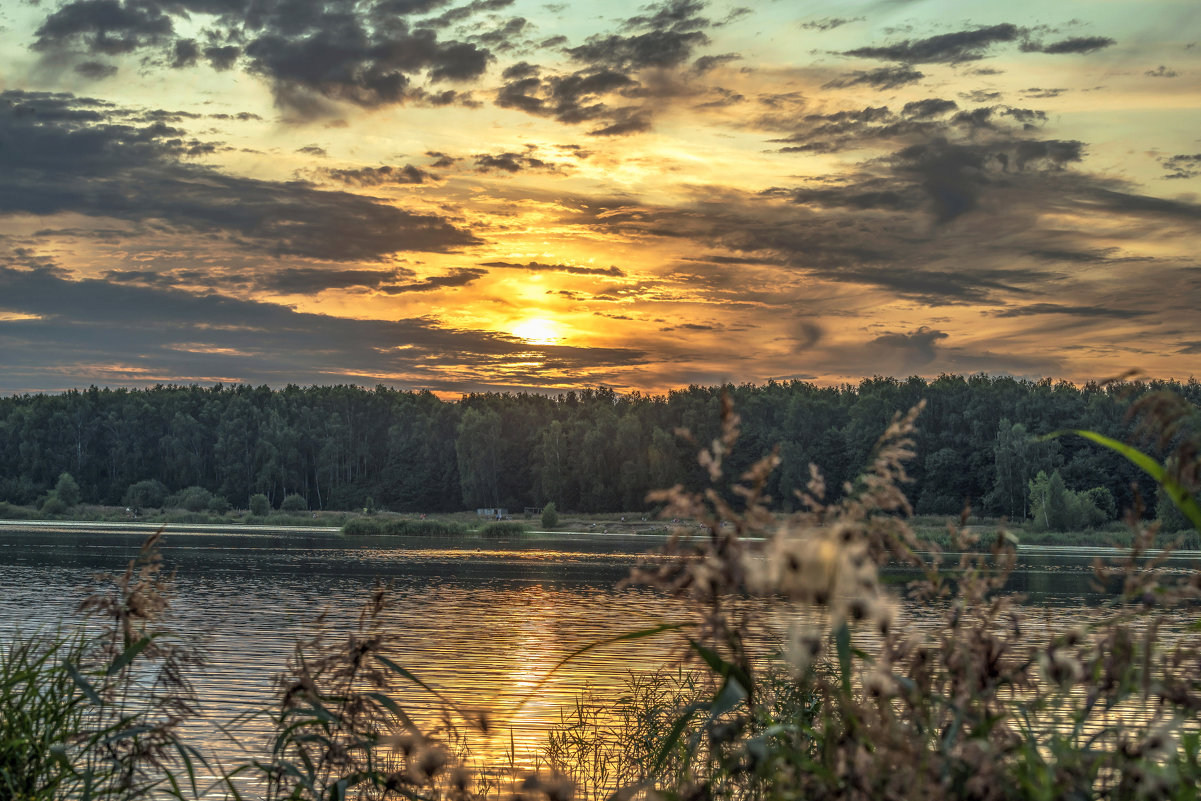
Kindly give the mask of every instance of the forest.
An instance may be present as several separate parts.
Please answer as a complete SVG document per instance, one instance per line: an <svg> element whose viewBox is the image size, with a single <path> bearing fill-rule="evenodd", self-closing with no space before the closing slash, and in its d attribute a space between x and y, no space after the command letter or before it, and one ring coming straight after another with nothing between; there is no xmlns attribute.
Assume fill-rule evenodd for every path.
<svg viewBox="0 0 1201 801"><path fill-rule="evenodd" d="M167 493L205 492L217 506L246 508L251 496L263 494L277 507L288 496L301 495L311 509L375 508L417 512L447 512L484 506L517 509L554 502L561 511L600 512L647 510L646 491L678 484L699 488L707 479L695 453L718 434L722 393L729 394L742 421L742 437L727 464L732 476L778 446L781 462L767 488L777 508L789 508L810 477L809 463L819 465L834 496L863 466L889 419L924 399L908 493L918 513L957 514L967 502L979 513L1024 519L1038 510L1046 517L1048 491L1080 507L1076 512L1093 523L1133 506L1136 490L1153 514L1156 486L1122 458L1077 438L1037 439L1060 428L1088 428L1125 441L1136 428L1127 411L1134 400L1148 392L1170 390L1201 405L1201 385L1195 381L1077 385L1003 377L943 375L934 380L873 378L852 386L823 387L799 381L758 385L694 387L652 396L592 388L549 395L482 393L445 401L428 392L351 386L159 386L147 389L101 389L0 397L0 501L31 505L46 497L64 472L73 477L81 501L106 504L160 504Z"/></svg>

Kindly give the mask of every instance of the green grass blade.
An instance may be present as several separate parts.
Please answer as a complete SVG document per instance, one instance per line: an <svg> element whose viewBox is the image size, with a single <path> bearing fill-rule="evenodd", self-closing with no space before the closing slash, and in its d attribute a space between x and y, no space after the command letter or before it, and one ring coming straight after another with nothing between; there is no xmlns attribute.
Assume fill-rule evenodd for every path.
<svg viewBox="0 0 1201 801"><path fill-rule="evenodd" d="M842 688L844 693L849 696L851 692L851 652L850 631L848 625L844 621L838 627L835 632L836 647Z"/></svg>
<svg viewBox="0 0 1201 801"><path fill-rule="evenodd" d="M68 660L64 660L63 665L75 683L89 700L97 706L103 706L103 701L91 683L83 675L73 663Z"/></svg>
<svg viewBox="0 0 1201 801"><path fill-rule="evenodd" d="M106 671L106 676L111 676L119 672L126 667L151 643L152 639L150 636L144 636L124 649L113 661Z"/></svg>
<svg viewBox="0 0 1201 801"><path fill-rule="evenodd" d="M650 771L652 775L657 774L666 763L671 751L675 748L689 723L697 712L705 708L705 703L697 702L686 707L681 715L674 724L668 736L664 741L655 757Z"/></svg>

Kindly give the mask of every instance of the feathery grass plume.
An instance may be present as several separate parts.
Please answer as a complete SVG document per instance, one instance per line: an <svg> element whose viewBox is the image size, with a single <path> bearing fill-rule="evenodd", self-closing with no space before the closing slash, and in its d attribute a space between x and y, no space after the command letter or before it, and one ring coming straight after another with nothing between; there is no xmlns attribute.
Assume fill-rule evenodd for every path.
<svg viewBox="0 0 1201 801"><path fill-rule="evenodd" d="M239 799L238 780L259 778L262 798L320 801L350 798L472 799L473 777L458 765L452 749L456 726L464 723L484 732L489 728L488 715L457 704L387 656L400 636L385 627L382 614L388 605L387 587L378 584L350 632L338 636L323 615L315 622L313 635L297 643L285 673L279 677L279 703L269 713L275 728L269 759L254 759L231 773L226 785ZM389 693L399 682L411 683L431 694L441 704L444 719L440 728L423 730Z"/></svg>

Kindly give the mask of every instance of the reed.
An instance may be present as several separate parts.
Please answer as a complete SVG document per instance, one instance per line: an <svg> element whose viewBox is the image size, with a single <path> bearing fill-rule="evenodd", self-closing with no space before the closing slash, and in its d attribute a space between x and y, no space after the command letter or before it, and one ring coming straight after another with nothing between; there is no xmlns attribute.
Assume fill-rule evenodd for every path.
<svg viewBox="0 0 1201 801"><path fill-rule="evenodd" d="M525 536L529 529L525 524L515 521L496 521L485 524L481 527L478 532L481 537L496 539L505 538L520 538Z"/></svg>
<svg viewBox="0 0 1201 801"><path fill-rule="evenodd" d="M382 535L424 537L462 537L468 534L467 526L456 521L440 520L415 520L400 518L358 517L348 520L342 527L342 533L351 536L370 535Z"/></svg>

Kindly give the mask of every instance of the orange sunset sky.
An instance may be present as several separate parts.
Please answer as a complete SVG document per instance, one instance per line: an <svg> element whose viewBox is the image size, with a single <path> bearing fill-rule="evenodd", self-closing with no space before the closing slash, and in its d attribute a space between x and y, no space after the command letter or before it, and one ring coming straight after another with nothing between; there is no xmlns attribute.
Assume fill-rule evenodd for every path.
<svg viewBox="0 0 1201 801"><path fill-rule="evenodd" d="M552 3L517 0L77 0L2 5L0 28L0 393L188 382L387 384L442 393L600 386L656 392L688 384L800 378L830 384L868 376L981 372L1085 381L1127 371L1186 379L1201 369L1201 2L1181 0L774 2Z"/></svg>

